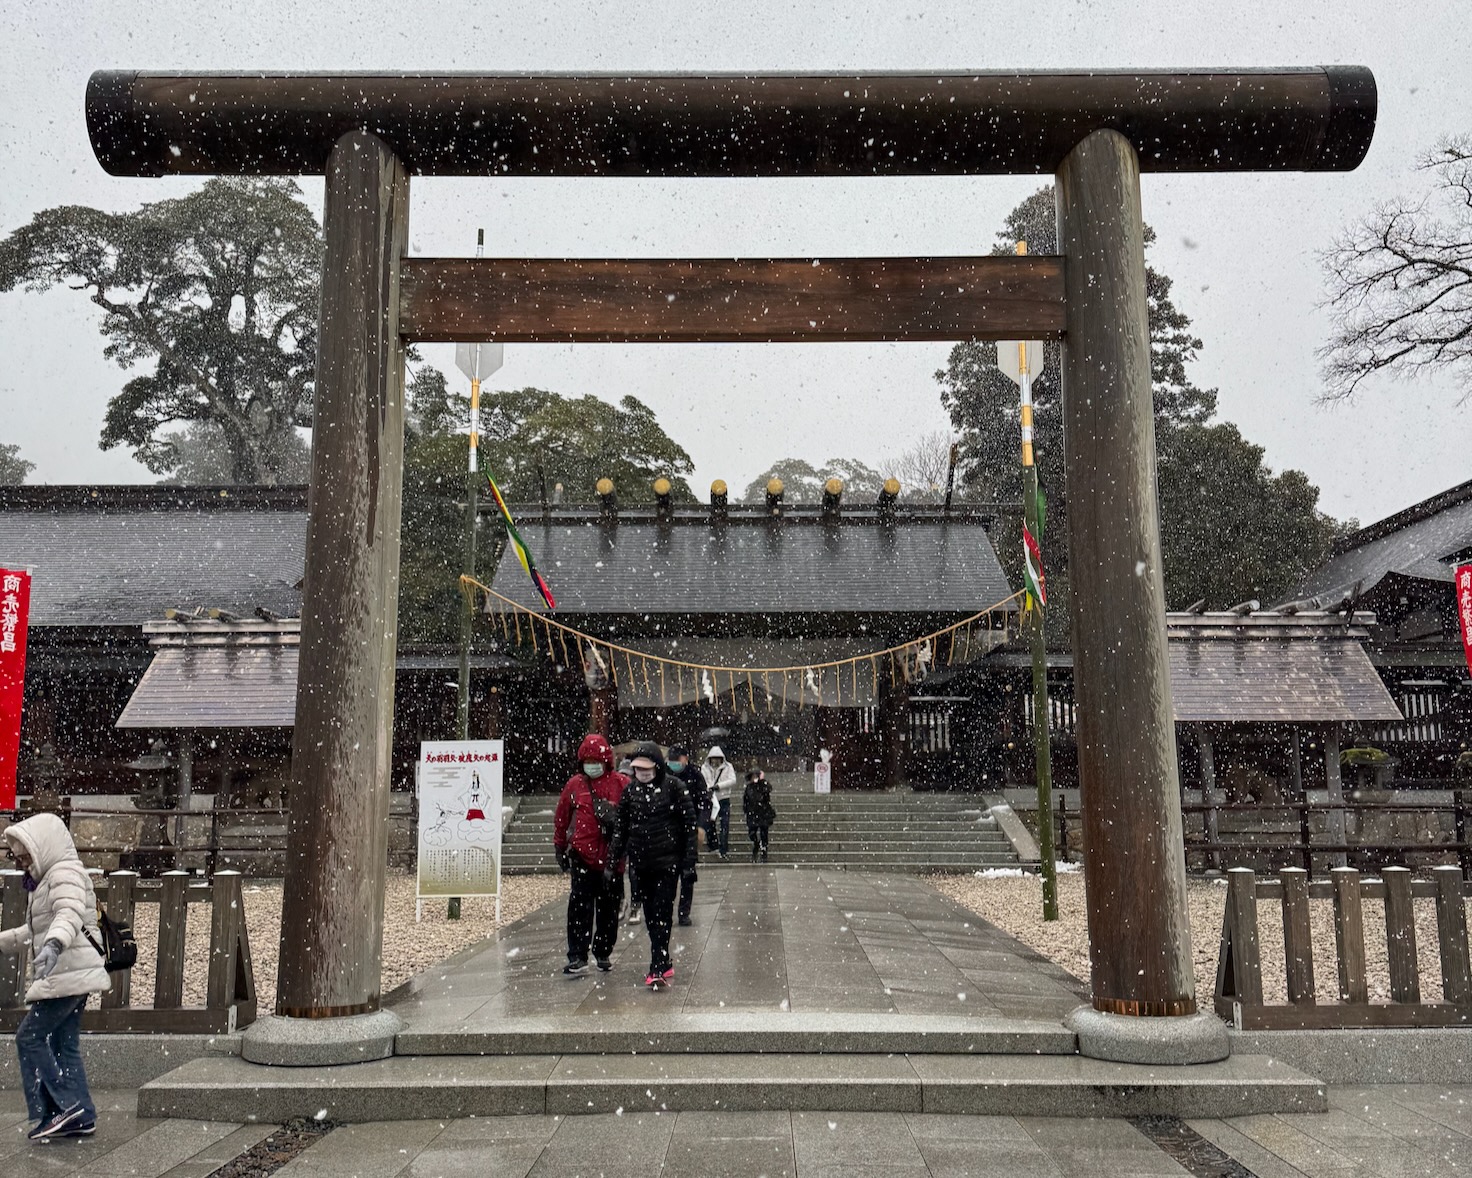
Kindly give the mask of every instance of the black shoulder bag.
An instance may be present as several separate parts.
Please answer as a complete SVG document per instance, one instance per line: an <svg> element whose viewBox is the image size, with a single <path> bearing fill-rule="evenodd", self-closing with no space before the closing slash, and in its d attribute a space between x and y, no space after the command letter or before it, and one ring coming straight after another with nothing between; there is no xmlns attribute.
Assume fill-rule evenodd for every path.
<svg viewBox="0 0 1472 1178"><path fill-rule="evenodd" d="M587 791L595 818L599 825L605 839L612 839L617 822L617 807L612 803L598 795L587 785Z"/></svg>
<svg viewBox="0 0 1472 1178"><path fill-rule="evenodd" d="M137 946L132 928L128 923L114 920L99 906L98 911L98 929L102 940L100 944L84 927L82 933L103 959L105 971L111 974L131 969L137 962Z"/></svg>

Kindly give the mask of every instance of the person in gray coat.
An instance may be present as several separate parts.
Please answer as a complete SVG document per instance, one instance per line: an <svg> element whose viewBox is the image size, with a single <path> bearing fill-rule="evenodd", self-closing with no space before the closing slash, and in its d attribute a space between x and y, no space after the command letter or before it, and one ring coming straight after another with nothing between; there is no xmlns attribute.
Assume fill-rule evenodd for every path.
<svg viewBox="0 0 1472 1178"><path fill-rule="evenodd" d="M58 816L44 812L4 830L8 859L25 874L27 913L25 923L0 933L0 952L18 954L29 948L32 956L32 982L24 996L31 1007L15 1032L22 1084L29 1114L37 1122L28 1135L31 1140L90 1136L95 1130L96 1112L87 1084L79 1047L80 1017L90 994L107 991L111 985L99 948L95 891L67 828Z"/></svg>

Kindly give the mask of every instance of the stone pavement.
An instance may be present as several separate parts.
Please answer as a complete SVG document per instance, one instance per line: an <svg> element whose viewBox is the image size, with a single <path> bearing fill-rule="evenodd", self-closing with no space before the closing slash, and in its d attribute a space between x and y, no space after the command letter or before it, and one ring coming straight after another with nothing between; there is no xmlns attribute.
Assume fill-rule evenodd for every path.
<svg viewBox="0 0 1472 1178"><path fill-rule="evenodd" d="M1079 983L1064 971L913 877L771 867L757 870L701 865L691 927L674 929L675 985L667 992L650 994L639 985L648 963L648 942L642 926L624 925L612 973L565 979L565 904L551 904L488 945L420 977L414 995L393 1007L414 1032L505 1033L521 1020L582 1019L611 1025L628 1016L769 1014L908 1015L1058 1021L1084 1000Z"/></svg>
<svg viewBox="0 0 1472 1178"><path fill-rule="evenodd" d="M884 1113L720 1112L578 1116L522 1116L370 1123L337 1127L276 1173L283 1178L700 1178L1125 1178L1131 1175L1194 1175L1198 1178L1451 1178L1472 1173L1472 1088L1388 1087L1332 1090L1330 1114L1280 1114L1191 1122ZM131 1115L132 1093L99 1094L100 1132L92 1139L32 1146L25 1142L24 1110L18 1093L0 1093L0 1174L13 1178L203 1178L264 1138L273 1126L139 1119Z"/></svg>
<svg viewBox="0 0 1472 1178"><path fill-rule="evenodd" d="M17 1090L0 1090L0 1174L7 1178L69 1178L86 1174L90 1178L163 1178L204 1178L266 1137L275 1126L196 1121L139 1119L135 1114L136 1092L123 1091L93 1093L98 1115L98 1133L90 1138L39 1144L28 1143L26 1134L33 1124L27 1119L23 1095Z"/></svg>

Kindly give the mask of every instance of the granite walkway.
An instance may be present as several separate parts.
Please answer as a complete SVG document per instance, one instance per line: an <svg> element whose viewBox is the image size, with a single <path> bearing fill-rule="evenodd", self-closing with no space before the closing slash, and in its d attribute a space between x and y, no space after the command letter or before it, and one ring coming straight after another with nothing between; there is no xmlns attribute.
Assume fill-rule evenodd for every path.
<svg viewBox="0 0 1472 1178"><path fill-rule="evenodd" d="M913 877L850 872L701 866L690 927L676 927L671 944L676 976L671 990L651 994L639 985L648 962L648 940L642 927L624 924L612 973L565 978L565 905L551 904L486 946L420 977L413 994L393 1006L413 1031L507 1032L521 1021L590 1020L607 1025L627 1016L731 1016L732 1030L749 1025L751 1015L903 1016L1058 1021L1085 999L1078 980Z"/></svg>
<svg viewBox="0 0 1472 1178"><path fill-rule="evenodd" d="M758 1112L495 1117L375 1123L337 1127L278 1171L281 1178L549 1178L993 1178L1125 1178L1131 1175L1193 1175L1199 1178L1448 1178L1472 1174L1472 1087L1384 1086L1330 1090L1331 1113L1278 1115L1201 1121L949 1116L935 1114ZM13 1178L205 1178L262 1140L274 1126L136 1118L132 1093L99 1093L99 1133L88 1140L29 1146L19 1093L0 1091L0 1174Z"/></svg>

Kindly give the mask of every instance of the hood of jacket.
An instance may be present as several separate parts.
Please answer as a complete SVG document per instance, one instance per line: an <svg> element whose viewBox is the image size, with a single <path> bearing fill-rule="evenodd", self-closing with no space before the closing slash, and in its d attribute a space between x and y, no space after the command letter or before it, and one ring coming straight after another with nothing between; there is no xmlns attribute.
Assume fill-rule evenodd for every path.
<svg viewBox="0 0 1472 1178"><path fill-rule="evenodd" d="M653 785L663 786L667 773L665 758L658 744L651 742L643 742L637 746L632 755L631 760L647 758L655 765L655 775L652 782ZM631 767L630 774L632 783L638 784L637 778L632 776L634 771Z"/></svg>
<svg viewBox="0 0 1472 1178"><path fill-rule="evenodd" d="M596 761L604 765L606 771L614 771L614 759L612 749L608 742L602 735L594 733L585 736L579 746L577 755L579 764Z"/></svg>
<svg viewBox="0 0 1472 1178"><path fill-rule="evenodd" d="M713 745L706 754L706 761L708 762L713 758L719 758L723 761L726 761L725 755L719 745Z"/></svg>
<svg viewBox="0 0 1472 1178"><path fill-rule="evenodd" d="M39 881L58 863L68 860L79 860L73 839L63 821L54 813L41 813L7 828L4 834L8 843L30 855L32 862L31 875Z"/></svg>

